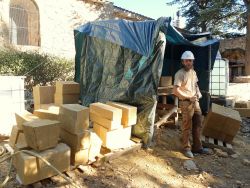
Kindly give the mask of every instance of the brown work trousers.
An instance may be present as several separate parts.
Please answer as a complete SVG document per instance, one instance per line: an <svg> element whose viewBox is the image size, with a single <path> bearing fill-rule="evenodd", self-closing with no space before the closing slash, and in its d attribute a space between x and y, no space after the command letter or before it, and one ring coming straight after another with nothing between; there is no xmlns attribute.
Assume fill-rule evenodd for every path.
<svg viewBox="0 0 250 188"><path fill-rule="evenodd" d="M200 106L198 101L194 102L186 101L181 101L179 102L182 113L182 142L184 150L190 150L194 151L194 152L199 150L202 149L202 145L200 137L201 135L202 124L201 115L201 111ZM191 147L189 139L191 130L192 130L193 145Z"/></svg>

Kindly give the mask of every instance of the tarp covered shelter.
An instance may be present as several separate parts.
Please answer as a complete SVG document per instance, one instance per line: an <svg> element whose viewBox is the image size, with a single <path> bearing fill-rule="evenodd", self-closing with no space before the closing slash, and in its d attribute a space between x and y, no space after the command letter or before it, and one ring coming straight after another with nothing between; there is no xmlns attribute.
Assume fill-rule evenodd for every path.
<svg viewBox="0 0 250 188"><path fill-rule="evenodd" d="M76 55L75 60L75 81L80 83L82 104L87 106L91 103L99 101L104 102L111 100L125 103L137 106L138 110L138 120L132 131L134 135L142 138L145 144L149 144L153 135L154 127L155 114L157 102L157 89L161 75L172 75L179 68L180 54L184 51L188 49L193 51L196 57L196 67L199 71L208 72L210 68L209 57L211 52L211 58L212 66L220 43L216 40L207 40L204 42L197 42L195 43L190 41L204 36L194 35L184 36L174 29L170 24L171 18L160 18L157 20L141 21L137 22L122 20L111 20L90 22L74 30Z"/></svg>

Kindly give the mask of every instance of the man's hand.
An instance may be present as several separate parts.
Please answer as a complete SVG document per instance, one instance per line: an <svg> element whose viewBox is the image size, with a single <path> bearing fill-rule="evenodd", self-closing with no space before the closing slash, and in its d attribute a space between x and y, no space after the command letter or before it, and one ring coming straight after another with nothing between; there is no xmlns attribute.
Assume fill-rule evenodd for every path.
<svg viewBox="0 0 250 188"><path fill-rule="evenodd" d="M191 100L189 101L194 102L198 100L197 96L194 96L189 99Z"/></svg>

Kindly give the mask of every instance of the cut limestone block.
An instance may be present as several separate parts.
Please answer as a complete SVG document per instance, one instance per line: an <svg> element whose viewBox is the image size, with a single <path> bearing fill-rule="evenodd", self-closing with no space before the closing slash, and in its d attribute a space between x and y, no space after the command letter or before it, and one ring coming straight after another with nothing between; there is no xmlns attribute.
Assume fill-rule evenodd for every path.
<svg viewBox="0 0 250 188"><path fill-rule="evenodd" d="M41 120L37 120L30 122L26 122L23 124L23 128L26 140L29 146L30 147L34 149L39 151L54 147L57 145L59 139L60 129L60 122L58 121L49 120L45 119L39 119Z"/></svg>
<svg viewBox="0 0 250 188"><path fill-rule="evenodd" d="M12 129L11 134L9 140L9 145L13 148L14 148L14 144L15 145L17 141L18 135L20 131L17 127L18 126L13 126Z"/></svg>
<svg viewBox="0 0 250 188"><path fill-rule="evenodd" d="M75 166L80 165L84 165L88 164L88 160L89 148L88 149L84 149L77 151L71 150L71 165Z"/></svg>
<svg viewBox="0 0 250 188"><path fill-rule="evenodd" d="M160 79L160 86L163 87L167 87L172 85L172 77L170 76L162 76Z"/></svg>
<svg viewBox="0 0 250 188"><path fill-rule="evenodd" d="M69 104L78 104L79 102L80 91L80 87L78 83L71 81L57 81L56 84L56 91L54 97L55 103L56 105Z"/></svg>
<svg viewBox="0 0 250 188"><path fill-rule="evenodd" d="M15 160L19 162L17 163L16 164L16 168L18 177L23 185L26 185L31 184L44 179L45 179L58 174L53 169L46 164L40 159L29 154L24 153L20 153L16 155ZM45 159L49 161L52 165L53 166L61 172L63 172L69 170L70 166L70 149L66 144L60 143L55 148L46 150L41 152L35 152Z"/></svg>
<svg viewBox="0 0 250 188"><path fill-rule="evenodd" d="M42 104L40 105L40 109L48 110L57 111L58 110L59 112L60 106L53 104L55 103L51 103L49 104Z"/></svg>
<svg viewBox="0 0 250 188"><path fill-rule="evenodd" d="M33 121L39 119L38 117L27 111L22 112L24 113L15 113L16 121L16 122L18 129L22 130L23 128L23 123L26 122Z"/></svg>
<svg viewBox="0 0 250 188"><path fill-rule="evenodd" d="M220 140L224 142L231 143L233 139L237 133L240 127L241 119L239 112L213 103L211 108L205 120L205 123L203 131L203 135L206 136Z"/></svg>
<svg viewBox="0 0 250 188"><path fill-rule="evenodd" d="M17 126L13 126L9 142L10 146L15 149L16 145L17 147L18 148L23 149L28 147L25 137L25 136L22 130L19 130Z"/></svg>
<svg viewBox="0 0 250 188"><path fill-rule="evenodd" d="M72 150L77 152L83 149L88 149L90 146L90 132L88 131L84 131L83 133L73 134L67 131L62 128L61 127L60 136L60 137L63 143L66 143L71 149Z"/></svg>
<svg viewBox="0 0 250 188"><path fill-rule="evenodd" d="M80 87L79 83L78 83L71 81L57 81L56 84L56 93L61 94L80 94Z"/></svg>
<svg viewBox="0 0 250 188"><path fill-rule="evenodd" d="M55 86L35 86L34 88L33 86L33 91L34 105L34 109L39 109L41 104L47 104L54 103L54 96L55 90Z"/></svg>
<svg viewBox="0 0 250 188"><path fill-rule="evenodd" d="M108 105L118 108L122 110L122 122L121 122L125 127L133 125L135 125L137 121L137 107L132 106L125 104L114 102L107 102Z"/></svg>
<svg viewBox="0 0 250 188"><path fill-rule="evenodd" d="M26 139L24 134L23 132L19 134L18 139L16 143L13 148L15 152L16 151L24 150L28 150L30 149L26 141ZM15 156L13 159L13 164L16 168L16 165L17 161L15 160Z"/></svg>
<svg viewBox="0 0 250 188"><path fill-rule="evenodd" d="M234 108L235 106L236 98L234 97L226 97L225 102L226 103L225 106L228 107Z"/></svg>
<svg viewBox="0 0 250 188"><path fill-rule="evenodd" d="M69 104L78 104L79 102L79 94L62 94L64 95L56 93L55 94L55 103L56 105Z"/></svg>
<svg viewBox="0 0 250 188"><path fill-rule="evenodd" d="M43 119L58 120L59 118L59 107L55 108L51 108L48 110L43 109L39 109L34 111L34 115L35 115L40 118Z"/></svg>
<svg viewBox="0 0 250 188"><path fill-rule="evenodd" d="M71 133L76 134L84 132L85 129L86 131L89 127L89 108L82 106L78 104L65 104L60 107L59 119L61 123L62 128L66 130Z"/></svg>
<svg viewBox="0 0 250 188"><path fill-rule="evenodd" d="M122 110L106 104L101 103L97 102L99 103L94 103L90 104L90 112L98 114L99 116L109 120L117 122L119 124L121 124Z"/></svg>
<svg viewBox="0 0 250 188"><path fill-rule="evenodd" d="M123 148L127 146L129 141L130 141L131 135L131 128L133 127L120 128L115 130L109 131L105 128L102 126L95 123L94 124L94 130L99 137L101 138L102 142L102 146L106 147L112 150L112 149L116 149Z"/></svg>
<svg viewBox="0 0 250 188"><path fill-rule="evenodd" d="M92 132L90 134L90 141L91 145L90 143L89 153L88 155L89 161L96 161L96 157L100 154L101 147L102 145L102 141L96 133Z"/></svg>
<svg viewBox="0 0 250 188"><path fill-rule="evenodd" d="M235 103L234 108L250 108L250 101L238 101L236 102Z"/></svg>
<svg viewBox="0 0 250 188"><path fill-rule="evenodd" d="M102 117L98 114L91 112L90 113L90 119L91 121L101 125L109 130L113 130L118 129L122 127L121 123L118 122L118 123L115 121L109 120Z"/></svg>
<svg viewBox="0 0 250 188"><path fill-rule="evenodd" d="M19 149L17 150L24 149L28 148L28 144L27 144L25 136L23 132L19 133L17 141L14 147L14 149Z"/></svg>
<svg viewBox="0 0 250 188"><path fill-rule="evenodd" d="M236 76L235 78L234 76L233 82L236 83L250 83L250 76Z"/></svg>
<svg viewBox="0 0 250 188"><path fill-rule="evenodd" d="M250 108L235 108L233 109L239 112L241 117L246 117L250 118Z"/></svg>

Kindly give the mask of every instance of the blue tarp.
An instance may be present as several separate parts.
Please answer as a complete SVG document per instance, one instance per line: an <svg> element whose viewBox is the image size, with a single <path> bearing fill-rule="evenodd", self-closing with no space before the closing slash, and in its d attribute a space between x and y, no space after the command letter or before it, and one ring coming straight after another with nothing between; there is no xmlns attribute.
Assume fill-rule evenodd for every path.
<svg viewBox="0 0 250 188"><path fill-rule="evenodd" d="M154 41L157 37L159 29L163 29L168 27L170 22L170 18L161 18L156 21L155 20L143 21L134 22L125 20L112 20L100 21L90 22L82 26L75 30L75 36L82 32L88 36L95 37L120 45L124 47L132 50L144 56L149 57L152 51L154 45Z"/></svg>
<svg viewBox="0 0 250 188"><path fill-rule="evenodd" d="M208 36L210 34L190 35L183 35L170 25L171 18L160 18L157 20L141 21L137 22L122 20L111 20L90 22L74 30L76 54L75 61L75 81L80 82L82 104L87 106L95 101L105 102L109 100L121 102L137 106L138 110L138 119L137 123L133 128L133 134L143 139L144 143L148 144L152 138L154 127L154 122L157 100L157 96L159 80L162 75L173 75L180 67L180 57L182 52L186 50L190 50L194 52L196 59L195 67L198 72L199 79L204 85L205 90L209 85L209 50L211 53L211 59L212 65L218 50L219 44L218 40L193 40Z"/></svg>
<svg viewBox="0 0 250 188"><path fill-rule="evenodd" d="M210 45L212 45L220 42L216 39L212 39L203 41L199 41L195 42L193 41L204 37L209 37L210 33L196 34L182 34L178 31L172 26L170 25L165 33L167 41L173 45L183 45L197 47L204 47Z"/></svg>
<svg viewBox="0 0 250 188"><path fill-rule="evenodd" d="M92 37L96 37L110 42L118 44L126 48L131 49L136 52L144 56L149 57L153 49L154 41L159 30L160 30L165 34L167 41L173 45L182 45L198 47L203 47L214 44L220 42L216 39L213 39L205 41L199 42L194 42L190 41L203 37L208 37L211 33L195 34L182 34L176 30L171 24L170 26L171 18L165 18L163 17L156 20L140 21L136 22L125 20L110 20L90 22L86 24L81 26L75 30L75 36L80 32Z"/></svg>

